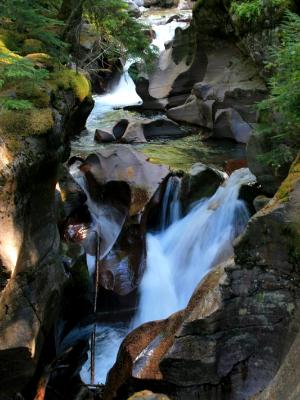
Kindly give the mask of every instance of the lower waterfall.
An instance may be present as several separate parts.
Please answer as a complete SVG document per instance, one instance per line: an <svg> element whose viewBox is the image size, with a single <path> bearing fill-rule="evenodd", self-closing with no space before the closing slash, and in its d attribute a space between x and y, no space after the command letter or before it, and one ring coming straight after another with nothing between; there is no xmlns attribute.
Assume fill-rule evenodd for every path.
<svg viewBox="0 0 300 400"><path fill-rule="evenodd" d="M245 203L238 198L241 186L255 180L255 178L248 169L241 169L234 172L226 182L221 186L211 198L198 201L185 217L172 224L168 229L157 234L147 234L147 267L140 286L140 301L137 313L133 322L133 328L147 321L162 319L186 306L196 286L209 270L219 262L223 261L233 254L233 240L242 232L249 218L249 214Z"/></svg>
<svg viewBox="0 0 300 400"><path fill-rule="evenodd" d="M211 198L201 200L193 204L187 215L181 218L180 203L180 192L181 182L179 177L170 177L167 184L162 204L160 232L147 235L147 266L139 288L140 298L136 314L131 322L129 330L127 324L115 325L98 325L97 330L96 382L104 383L106 375L115 361L118 349L124 337L134 328L145 322L166 318L171 314L185 307L197 285L212 267L233 255L233 241L244 229L249 218L249 213L245 203L239 199L240 186L255 182L255 178L247 168L235 171L218 189ZM82 369L81 374L84 381L89 382L89 360Z"/></svg>

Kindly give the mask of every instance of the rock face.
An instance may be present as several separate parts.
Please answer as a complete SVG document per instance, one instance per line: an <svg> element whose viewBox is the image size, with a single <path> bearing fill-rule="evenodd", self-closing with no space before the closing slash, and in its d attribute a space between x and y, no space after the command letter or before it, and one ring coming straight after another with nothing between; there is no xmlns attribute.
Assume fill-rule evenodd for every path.
<svg viewBox="0 0 300 400"><path fill-rule="evenodd" d="M296 399L299 391L296 376L290 372L290 367L296 365L299 359L297 350L300 322L300 292L298 287L300 258L299 246L300 232L300 170L298 157L290 171L289 175L269 204L252 217L245 232L235 244L235 259L217 267L208 274L195 291L186 309L175 314L166 320L147 323L136 329L126 338L121 347L116 364L109 374L105 395L105 399L117 398L121 395L134 392L136 388L154 390L178 399L215 399L242 400L255 398L261 400L287 398L287 394ZM123 367L120 374L121 363Z"/></svg>
<svg viewBox="0 0 300 400"><path fill-rule="evenodd" d="M142 71L138 71L139 67L135 67L138 73L138 78L134 77L137 92L144 102L138 109L154 110L162 110L179 105L184 103L189 96L192 88L194 84L202 79L205 71L206 59L202 57L202 53L198 47L193 29L185 29L177 28L173 41L168 44L166 50L161 53L155 69L149 76Z"/></svg>
<svg viewBox="0 0 300 400"><path fill-rule="evenodd" d="M250 137L253 125L257 120L258 116L253 106L258 101L264 98L266 91L265 85L259 76L255 66L251 60L243 55L237 47L229 42L211 37L211 43L205 45L206 41L203 41L203 50L206 60L205 70L203 76L202 81L195 84L190 96L184 104L173 108L170 108L167 113L168 117L176 121L185 122L203 127L209 129L214 137L221 138L228 138L243 143L247 143ZM201 34L199 40L201 40Z"/></svg>
<svg viewBox="0 0 300 400"><path fill-rule="evenodd" d="M1 217L0 234L1 283L4 277L9 277L1 287L0 296L0 368L1 380L0 397L21 391L34 375L45 340L52 328L60 306L60 298L63 285L67 277L59 253L60 240L57 225L57 217L55 207L55 190L58 174L58 166L66 154L65 143L67 135L77 115L78 105L71 93L56 93L53 110L54 126L51 131L41 136L29 136L18 141L18 145L12 152L10 139L6 138L1 142L1 157L0 172L1 176L0 213Z"/></svg>

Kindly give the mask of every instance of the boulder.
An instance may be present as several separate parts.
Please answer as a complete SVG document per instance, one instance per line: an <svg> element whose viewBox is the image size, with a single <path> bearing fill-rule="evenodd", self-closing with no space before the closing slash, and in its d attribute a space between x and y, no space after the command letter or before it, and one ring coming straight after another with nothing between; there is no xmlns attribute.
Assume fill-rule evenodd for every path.
<svg viewBox="0 0 300 400"><path fill-rule="evenodd" d="M167 119L168 118L151 119L141 118L137 119L131 118L133 119L123 119L116 123L112 130L114 134L118 139L119 142L126 143L143 143L148 141L146 140L159 137L180 137L186 135L186 130L175 122Z"/></svg>
<svg viewBox="0 0 300 400"><path fill-rule="evenodd" d="M184 176L182 182L181 197L184 209L187 209L195 202L200 200L204 198L211 197L226 178L226 174L214 168L199 162L193 165L188 172Z"/></svg>
<svg viewBox="0 0 300 400"><path fill-rule="evenodd" d="M143 127L144 129L144 134L147 139L161 137L172 137L170 138L183 136L186 134L186 130L178 124L172 121L165 118L161 118L161 119L150 120L149 122L145 123Z"/></svg>
<svg viewBox="0 0 300 400"><path fill-rule="evenodd" d="M194 96L191 96L186 102L185 104L172 108L167 111L167 116L174 121L183 122L207 128L212 129L213 125L213 121L212 117L213 113L212 110L215 100L209 100L205 101L199 100Z"/></svg>
<svg viewBox="0 0 300 400"><path fill-rule="evenodd" d="M107 190L104 197L113 201L113 196L119 196L119 203L122 199L122 195L126 196L122 200L129 203L129 214L132 216L141 213L157 190L162 182L169 174L169 170L165 166L152 164L148 161L146 156L132 148L131 146L119 144L106 149L101 149L96 153L89 156L87 158L80 168L87 178L89 192L91 196L102 188ZM117 183L122 184L125 188L116 192L113 186ZM124 189L129 187L129 191Z"/></svg>
<svg viewBox="0 0 300 400"><path fill-rule="evenodd" d="M217 138L225 138L234 140L239 143L248 143L252 132L251 126L246 122L245 122L237 111L231 108L226 109L220 109L216 112L215 117L213 132L213 136Z"/></svg>
<svg viewBox="0 0 300 400"><path fill-rule="evenodd" d="M128 5L128 13L132 16L136 18L139 18L141 16L141 12L138 5L134 0L125 0L125 1Z"/></svg>
<svg viewBox="0 0 300 400"><path fill-rule="evenodd" d="M124 143L143 143L147 142L147 141L144 134L144 126L142 122L138 121L131 121L133 122L129 122L125 132L121 138L120 141Z"/></svg>
<svg viewBox="0 0 300 400"><path fill-rule="evenodd" d="M94 139L97 143L109 143L115 141L116 139L113 133L107 130L100 129L96 129Z"/></svg>

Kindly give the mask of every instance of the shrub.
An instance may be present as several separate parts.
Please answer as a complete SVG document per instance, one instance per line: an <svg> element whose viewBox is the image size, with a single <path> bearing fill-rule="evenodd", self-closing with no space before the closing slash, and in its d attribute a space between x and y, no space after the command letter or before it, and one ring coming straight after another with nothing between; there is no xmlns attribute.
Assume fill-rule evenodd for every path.
<svg viewBox="0 0 300 400"><path fill-rule="evenodd" d="M268 98L260 103L258 107L262 115L262 120L258 128L259 133L266 135L270 142L271 151L263 155L260 155L260 159L275 168L280 168L283 162L290 161L294 158L296 152L300 145L300 16L287 11L285 20L282 25L282 30L281 34L282 38L280 45L271 49L271 61L269 65L275 72L270 80L270 94Z"/></svg>

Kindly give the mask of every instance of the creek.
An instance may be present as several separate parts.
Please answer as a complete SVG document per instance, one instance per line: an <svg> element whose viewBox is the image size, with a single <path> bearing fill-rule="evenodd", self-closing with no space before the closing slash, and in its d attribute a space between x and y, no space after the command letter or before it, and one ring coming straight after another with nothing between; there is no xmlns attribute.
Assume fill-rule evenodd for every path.
<svg viewBox="0 0 300 400"><path fill-rule="evenodd" d="M182 210L180 195L181 189L181 177L171 176L168 180L161 205L159 226L155 232L148 233L146 239L147 254L146 269L139 287L139 299L136 312L132 320L97 323L96 338L95 383L105 383L107 373L114 364L120 344L126 335L134 328L145 322L165 318L186 306L196 286L211 268L219 262L223 261L233 254L232 242L243 230L249 218L247 207L239 197L240 186L254 181L254 177L246 168L235 172L229 177L224 175L225 181L212 197L194 203L185 214ZM128 72L133 60L125 63L123 72L110 93L94 96L95 106L87 122L87 131L72 141L72 154L84 156L111 145L107 144L97 144L94 140L94 133L96 128L110 128L122 118L141 118L140 114L123 108L143 102L136 92L134 83ZM152 158L153 162L166 164L173 168L187 169L197 161L206 162L218 167L222 165L225 159L243 157L245 147L227 142L201 142L199 135L190 135L183 138L170 140L166 139L155 140L134 146ZM145 11L141 18L150 24L155 33L153 44L157 46L162 54L165 50L165 43L173 39L177 27L185 28L189 22L168 21L178 10L157 11ZM74 165L70 171L87 196L87 203L93 222L94 230L98 230L100 215L107 214L105 228L101 227L109 235L118 235L117 226L109 216L112 209L106 211L93 201L89 195L86 184ZM90 351L88 358L81 371L81 378L86 383L90 383ZM92 271L95 264L95 257L87 257L89 268ZM185 19L191 15L191 11L183 11ZM117 219L122 217L114 211ZM158 115L153 115L154 120Z"/></svg>

